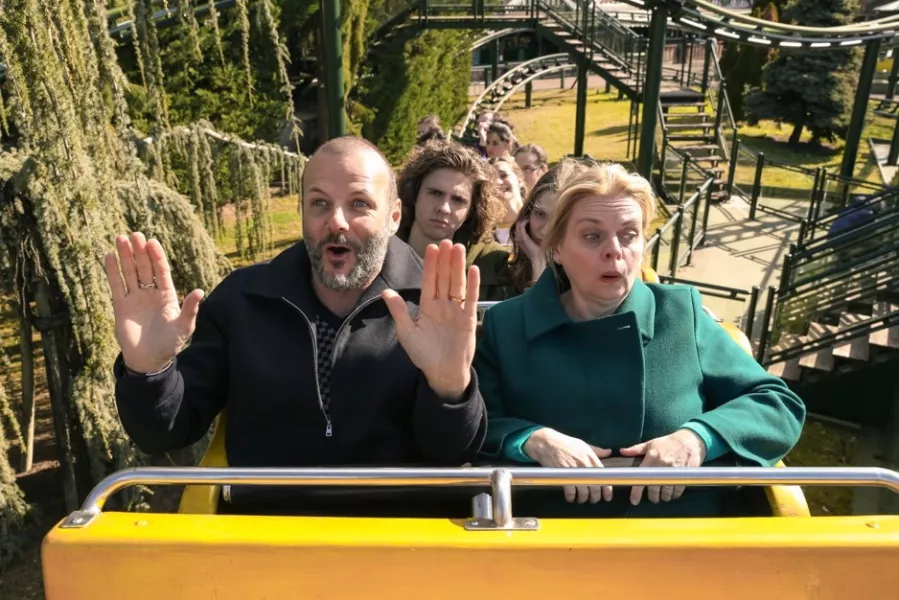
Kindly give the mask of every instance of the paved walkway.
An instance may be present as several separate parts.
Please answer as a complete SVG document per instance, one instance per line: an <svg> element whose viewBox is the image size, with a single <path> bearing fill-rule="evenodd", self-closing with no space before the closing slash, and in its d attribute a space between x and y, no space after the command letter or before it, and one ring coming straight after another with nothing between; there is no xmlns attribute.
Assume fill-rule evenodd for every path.
<svg viewBox="0 0 899 600"><path fill-rule="evenodd" d="M890 141L884 140L874 140L871 142L872 152L877 162L881 175L882 180L885 184L889 184L893 179L899 169L897 166L890 166L886 164L888 158L890 147Z"/></svg>
<svg viewBox="0 0 899 600"><path fill-rule="evenodd" d="M790 244L798 236L798 224L790 222L780 217L757 211L755 220L749 220L749 204L736 195L728 201L711 207L705 244L694 251L693 258L690 266L678 268L677 278L746 290L758 285L762 292L757 306L755 323L759 325L759 318L764 308L765 289L769 286L778 286L781 266ZM740 325L749 304L708 296L704 300L705 305L722 319ZM801 201L775 201L767 200L768 204L794 214L803 214L805 208Z"/></svg>

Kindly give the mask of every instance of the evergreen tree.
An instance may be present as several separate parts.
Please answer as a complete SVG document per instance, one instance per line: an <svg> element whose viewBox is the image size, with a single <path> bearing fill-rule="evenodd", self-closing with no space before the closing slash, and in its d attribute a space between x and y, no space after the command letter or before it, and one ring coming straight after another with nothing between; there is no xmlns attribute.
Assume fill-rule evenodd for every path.
<svg viewBox="0 0 899 600"><path fill-rule="evenodd" d="M455 123L466 113L468 102L468 88L470 84L471 53L464 50L471 42L472 34L468 32L427 30L412 39L395 39L376 60L377 73L363 79L356 92L366 110L350 116L361 124L364 135L378 145L391 161L400 162L414 144L417 136L417 123L423 116L437 114L443 123Z"/></svg>
<svg viewBox="0 0 899 600"><path fill-rule="evenodd" d="M771 49L746 44L728 43L720 59L720 64L727 87L727 94L735 120L742 121L745 117L743 102L746 90L762 86L762 69L769 60L772 53ZM774 22L779 22L779 17L786 0L755 0L752 9L752 16Z"/></svg>
<svg viewBox="0 0 899 600"><path fill-rule="evenodd" d="M746 119L753 125L764 118L793 125L793 131L789 139L790 144L798 143L805 128L810 129L813 143L818 144L822 139L832 141L838 136L843 137L848 126L860 65L860 50L856 48L824 51L781 49L763 71L761 88L753 90L745 99ZM792 0L786 7L784 15L785 21L810 26L829 27L850 24L858 7L857 0Z"/></svg>

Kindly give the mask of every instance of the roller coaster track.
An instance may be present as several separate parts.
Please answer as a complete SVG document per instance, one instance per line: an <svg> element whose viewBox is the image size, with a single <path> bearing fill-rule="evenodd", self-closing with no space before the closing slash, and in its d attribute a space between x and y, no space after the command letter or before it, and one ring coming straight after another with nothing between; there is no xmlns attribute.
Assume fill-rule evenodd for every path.
<svg viewBox="0 0 899 600"><path fill-rule="evenodd" d="M726 41L765 47L801 48L809 50L828 50L861 45L879 39L892 39L899 33L899 17L891 16L871 21L836 27L812 27L773 22L738 13L702 0L668 0L664 2L656 0L620 0L625 4L645 10L649 4L662 5L670 10L671 19L676 23L705 36L714 37Z"/></svg>
<svg viewBox="0 0 899 600"><path fill-rule="evenodd" d="M499 111L505 102L529 82L546 75L566 70L574 69L576 65L572 63L568 54L563 53L544 56L524 62L516 66L495 80L472 104L462 123L462 138L470 138L476 136L477 116L481 111Z"/></svg>

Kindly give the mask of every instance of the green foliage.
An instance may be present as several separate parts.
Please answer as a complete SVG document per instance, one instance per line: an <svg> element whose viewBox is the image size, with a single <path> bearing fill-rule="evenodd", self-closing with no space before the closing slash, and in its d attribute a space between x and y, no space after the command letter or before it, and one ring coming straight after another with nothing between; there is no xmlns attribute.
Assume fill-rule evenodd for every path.
<svg viewBox="0 0 899 600"><path fill-rule="evenodd" d="M720 59L720 64L727 87L727 93L735 121L742 121L745 117L743 102L747 89L757 88L762 85L762 69L771 57L772 51L766 48L744 44L728 43ZM779 22L779 17L785 0L755 0L752 9L752 16L774 22Z"/></svg>
<svg viewBox="0 0 899 600"><path fill-rule="evenodd" d="M4 427L0 423L0 568L19 555L26 541L23 531L29 508L25 501L23 493L16 483L16 474L6 459L10 448ZM7 404L8 398L4 386L0 382L0 405Z"/></svg>
<svg viewBox="0 0 899 600"><path fill-rule="evenodd" d="M138 21L137 34L149 38L137 44L144 51L136 53L122 46L119 51L126 74L134 81L139 81L141 58L146 72L148 62L155 60L159 65L145 86L132 85L128 87L128 103L135 126L146 133L157 127L187 125L201 120L210 122L215 129L232 133L244 139L274 139L293 113L292 101L286 92L287 70L286 49L278 37L276 22L278 10L267 0L252 6L245 2L238 2L235 9L216 13L217 21L210 12L195 31L192 20L182 19L176 26L157 29L154 23ZM140 18L146 19L149 13L139 11ZM148 5L151 0L134 0ZM260 26L250 25L254 19Z"/></svg>
<svg viewBox="0 0 899 600"><path fill-rule="evenodd" d="M832 141L844 135L849 122L860 65L860 49L812 51L781 49L763 71L762 86L749 93L745 99L746 118L752 125L765 118L780 123L788 123L794 126L789 142L794 144L799 142L803 129L807 127L811 131L813 144L824 140ZM858 8L857 0L791 0L784 12L785 21L823 27L849 24Z"/></svg>
<svg viewBox="0 0 899 600"><path fill-rule="evenodd" d="M74 454L78 482L95 481L112 471L145 461L123 431L115 410L112 365L118 351L114 336L114 316L102 261L117 234L138 229L159 240L168 252L177 290L211 289L230 268L209 234L220 225L218 212L224 199L234 201L251 217L263 216L271 181L280 170L282 184L295 190L303 163L301 158L265 144L252 144L215 132L207 121L191 127L166 128L167 123L193 114L175 97L170 107L164 85L195 85L203 69L226 68L220 61L196 61L190 48L199 41L201 52L212 53L216 46L212 28L197 29L188 17L176 29L184 30L177 46L173 30L157 31L145 12L152 9L151 0L134 0L136 50L147 87L130 86L119 65L115 45L106 32L106 0L59 0L52 10L33 0L7 0L0 12L0 52L6 64L11 125L17 130L18 148L0 151L0 270L5 284L13 270L29 281L35 277L47 287L53 316L62 317L53 334L42 340L46 348L56 346L63 393L53 399L63 404L70 419L66 440L59 440L61 450ZM0 429L0 562L17 547L13 538L27 511L6 458L9 445L7 428ZM142 140L146 165L138 156L127 101L142 96L145 104L137 116L154 129L155 140ZM262 30L255 35L263 62L284 49L271 43L277 13L263 0ZM273 59L258 81L277 89L284 65ZM182 54L181 70L176 67L174 51L163 57L158 49L163 38ZM252 251L264 244L264 234L247 229L246 246ZM0 415L9 415L9 402L0 388ZM168 185L186 187L187 197ZM162 67L177 75L166 78ZM247 130L259 124L246 122Z"/></svg>
<svg viewBox="0 0 899 600"><path fill-rule="evenodd" d="M373 73L368 73L358 84L359 100L364 109L350 114L351 119L361 124L365 137L376 143L391 161L400 162L416 141L418 120L429 114L437 114L445 124L456 122L467 110L471 63L471 55L466 50L471 40L471 33L446 30L428 30L411 39L397 39L376 57Z"/></svg>

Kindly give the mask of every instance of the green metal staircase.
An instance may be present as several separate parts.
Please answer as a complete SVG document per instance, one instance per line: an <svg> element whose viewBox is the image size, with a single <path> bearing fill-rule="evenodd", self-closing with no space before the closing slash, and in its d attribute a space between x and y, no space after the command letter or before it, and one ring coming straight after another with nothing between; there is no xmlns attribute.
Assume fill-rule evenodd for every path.
<svg viewBox="0 0 899 600"><path fill-rule="evenodd" d="M659 105L659 168L662 182L677 180L685 160L693 164L688 171L688 183L695 186L710 177L714 180L711 191L712 201L719 202L728 199L728 178L731 165L733 146L737 131L718 60L715 40L707 40L704 68L684 81L685 91L662 93Z"/></svg>

